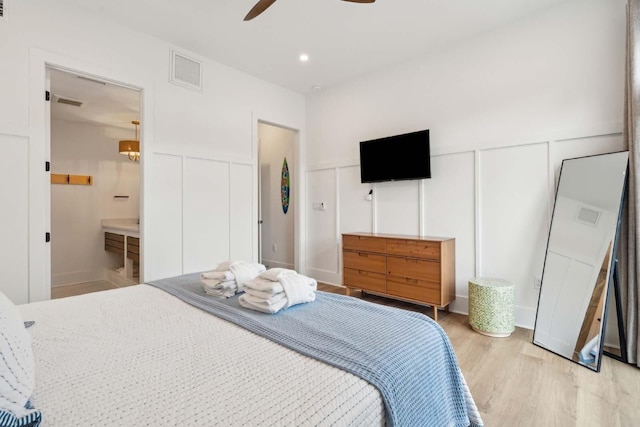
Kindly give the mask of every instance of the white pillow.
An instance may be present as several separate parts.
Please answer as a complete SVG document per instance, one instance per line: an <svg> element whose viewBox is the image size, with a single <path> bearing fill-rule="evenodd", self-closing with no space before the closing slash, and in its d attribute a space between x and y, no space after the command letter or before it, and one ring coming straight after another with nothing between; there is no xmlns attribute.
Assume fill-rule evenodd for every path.
<svg viewBox="0 0 640 427"><path fill-rule="evenodd" d="M34 390L34 363L30 335L25 328L19 309L0 291L0 408L8 411L20 417L31 411L24 409Z"/></svg>

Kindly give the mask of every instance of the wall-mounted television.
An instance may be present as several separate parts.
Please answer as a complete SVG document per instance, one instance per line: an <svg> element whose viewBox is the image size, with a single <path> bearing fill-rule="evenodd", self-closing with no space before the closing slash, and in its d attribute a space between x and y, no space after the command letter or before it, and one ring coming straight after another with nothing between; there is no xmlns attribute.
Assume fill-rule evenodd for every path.
<svg viewBox="0 0 640 427"><path fill-rule="evenodd" d="M429 129L410 133L360 142L360 159L361 183L367 183L400 180L409 180L431 178L430 159L430 148Z"/></svg>

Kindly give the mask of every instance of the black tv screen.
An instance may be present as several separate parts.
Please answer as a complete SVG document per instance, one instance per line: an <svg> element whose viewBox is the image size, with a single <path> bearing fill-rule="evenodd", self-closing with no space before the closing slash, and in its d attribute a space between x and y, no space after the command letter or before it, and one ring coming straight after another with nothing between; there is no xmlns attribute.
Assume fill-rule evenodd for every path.
<svg viewBox="0 0 640 427"><path fill-rule="evenodd" d="M400 180L407 180L431 178L430 161L429 129L405 134L378 139L360 142L360 158L361 182L365 183Z"/></svg>

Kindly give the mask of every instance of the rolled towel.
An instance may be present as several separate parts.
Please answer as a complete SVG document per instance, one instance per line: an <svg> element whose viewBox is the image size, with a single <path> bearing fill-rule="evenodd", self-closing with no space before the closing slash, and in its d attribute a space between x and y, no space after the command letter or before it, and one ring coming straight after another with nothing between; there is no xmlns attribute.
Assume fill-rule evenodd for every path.
<svg viewBox="0 0 640 427"><path fill-rule="evenodd" d="M283 288L287 301L287 305L283 308L287 308L297 304L306 303L315 301L315 291L317 288L317 282L315 279L299 274L284 274L279 277L279 281Z"/></svg>
<svg viewBox="0 0 640 427"><path fill-rule="evenodd" d="M266 267L264 265L256 263L248 263L242 261L233 263L229 266L230 271L234 274L236 283L238 287L238 292L242 292L244 283L249 280L253 279L263 272L266 271Z"/></svg>
<svg viewBox="0 0 640 427"><path fill-rule="evenodd" d="M268 280L260 277L256 277L256 278L249 280L244 283L244 288L250 288L256 291L267 293L272 295L285 291L280 283L280 282Z"/></svg>
<svg viewBox="0 0 640 427"><path fill-rule="evenodd" d="M212 270L214 271L205 272L201 273L201 278L204 279L214 279L223 281L234 280L235 280L235 276L228 270L222 271Z"/></svg>
<svg viewBox="0 0 640 427"><path fill-rule="evenodd" d="M276 282L280 276L280 275L291 274L296 274L298 273L294 270L282 268L272 268L260 274L260 277L269 280Z"/></svg>
<svg viewBox="0 0 640 427"><path fill-rule="evenodd" d="M255 303L247 299L251 296L243 293L238 299L239 304L243 307L257 311L269 314L274 314L281 310L286 304L286 298L281 299L280 301L273 305L268 305L260 303Z"/></svg>

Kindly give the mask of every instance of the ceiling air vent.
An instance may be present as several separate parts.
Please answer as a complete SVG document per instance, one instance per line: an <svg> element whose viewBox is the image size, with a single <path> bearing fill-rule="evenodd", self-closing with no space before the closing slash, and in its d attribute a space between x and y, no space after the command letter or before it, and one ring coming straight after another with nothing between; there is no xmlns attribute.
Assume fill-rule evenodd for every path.
<svg viewBox="0 0 640 427"><path fill-rule="evenodd" d="M171 54L171 59L170 82L193 90L202 91L202 63L172 49Z"/></svg>
<svg viewBox="0 0 640 427"><path fill-rule="evenodd" d="M6 20L6 1L8 0L0 0L0 19L2 19Z"/></svg>
<svg viewBox="0 0 640 427"><path fill-rule="evenodd" d="M601 212L593 209L584 207L580 207L576 219L580 222L596 227L600 217Z"/></svg>
<svg viewBox="0 0 640 427"><path fill-rule="evenodd" d="M66 98L56 95L56 101L57 103L69 105L77 107L81 107L83 103L83 102L78 100L67 98Z"/></svg>

